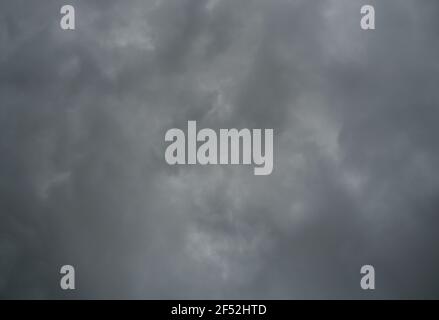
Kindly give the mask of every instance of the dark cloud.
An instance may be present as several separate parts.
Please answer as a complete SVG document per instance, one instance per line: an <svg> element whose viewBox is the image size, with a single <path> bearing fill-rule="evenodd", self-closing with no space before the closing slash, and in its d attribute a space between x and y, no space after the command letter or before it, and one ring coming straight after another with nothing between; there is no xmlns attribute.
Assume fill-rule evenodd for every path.
<svg viewBox="0 0 439 320"><path fill-rule="evenodd" d="M438 232L439 150L436 144L439 94L436 88L439 79L437 1L372 1L377 11L377 30L367 33L359 28L361 1L340 0L290 1L235 0L76 1L77 30L66 32L59 29L59 10L63 1L8 1L0 5L0 298L438 298ZM200 127L275 128L274 171L269 177L253 176L251 167L236 166L194 167L170 167L164 162L165 131L173 127L185 127L188 120L197 120ZM66 263L76 266L77 288L73 293L59 290L59 268ZM359 287L361 265L374 264L377 274L377 291L365 292Z"/></svg>

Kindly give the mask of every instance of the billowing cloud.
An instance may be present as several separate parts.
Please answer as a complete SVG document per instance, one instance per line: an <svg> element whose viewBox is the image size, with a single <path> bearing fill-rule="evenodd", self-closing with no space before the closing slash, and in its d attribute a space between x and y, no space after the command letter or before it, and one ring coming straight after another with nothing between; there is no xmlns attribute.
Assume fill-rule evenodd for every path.
<svg viewBox="0 0 439 320"><path fill-rule="evenodd" d="M375 32L360 29L360 9L363 1L341 0L215 0L87 1L76 1L76 31L63 31L59 26L61 1L3 1L0 8L0 298L438 298L439 184L438 109L439 56L437 11L438 1L371 1L377 12ZM196 120L199 126L214 128L274 128L274 174L254 177L251 166L170 166L164 161L165 131L173 127L185 128L187 120ZM76 290L68 293L59 289L59 268L66 263L76 267ZM371 263L376 269L377 290L371 292L360 289L360 267Z"/></svg>

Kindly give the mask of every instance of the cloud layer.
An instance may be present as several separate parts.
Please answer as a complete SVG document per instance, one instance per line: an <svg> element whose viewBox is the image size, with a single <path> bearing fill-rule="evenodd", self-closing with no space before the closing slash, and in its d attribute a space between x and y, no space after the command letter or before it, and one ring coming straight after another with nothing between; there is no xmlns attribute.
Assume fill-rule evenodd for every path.
<svg viewBox="0 0 439 320"><path fill-rule="evenodd" d="M61 1L13 1L0 2L0 298L281 298L439 298L439 232L439 149L437 141L439 134L439 65L438 24L439 3L435 1L367 1L375 5L377 30L370 32L360 30L360 9L364 1L340 0L182 0L76 1L76 31L63 31L59 27ZM168 166L164 159L166 130L175 127L185 128L187 120L196 120L199 127L222 128L273 128L275 132L274 169L272 176L254 176L250 166ZM64 293L59 287L59 268L66 263L76 267L76 291ZM360 267L371 263L376 269L377 290L367 293L360 288Z"/></svg>

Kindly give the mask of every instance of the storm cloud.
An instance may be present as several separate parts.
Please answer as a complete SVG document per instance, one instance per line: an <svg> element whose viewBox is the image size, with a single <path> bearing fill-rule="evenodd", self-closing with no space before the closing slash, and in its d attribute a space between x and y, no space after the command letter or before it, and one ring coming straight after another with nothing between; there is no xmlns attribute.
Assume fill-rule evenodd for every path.
<svg viewBox="0 0 439 320"><path fill-rule="evenodd" d="M0 298L54 298L217 299L372 298L439 298L439 143L439 41L439 3L434 0L415 1L331 0L135 0L121 1L75 0L76 31L63 31L59 26L61 1L32 1L17 0L0 2ZM274 128L274 172L269 176L254 176L250 166L169 166L165 161L165 131L173 127L185 128L188 120L195 120L200 128ZM62 291L59 286L61 265L72 264L76 270L76 291ZM365 31L360 28L360 7L372 3L376 11L376 31ZM376 291L363 291L360 287L360 268L368 263L376 269Z"/></svg>

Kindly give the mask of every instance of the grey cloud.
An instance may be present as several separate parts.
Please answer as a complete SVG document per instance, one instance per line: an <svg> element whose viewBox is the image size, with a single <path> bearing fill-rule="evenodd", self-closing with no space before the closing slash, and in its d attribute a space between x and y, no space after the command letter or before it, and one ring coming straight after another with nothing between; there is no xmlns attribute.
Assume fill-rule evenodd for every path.
<svg viewBox="0 0 439 320"><path fill-rule="evenodd" d="M359 27L359 13L362 1L335 0L327 1L261 1L134 0L128 1L76 1L77 31L64 33L58 26L61 1L1 2L0 12L0 298L438 298L437 216L439 181L437 173L438 66L437 1L372 1L377 11L377 31L363 32ZM185 127L188 120L197 120L200 127L275 128L274 174L256 178L249 167L169 167L164 160L164 133L171 127ZM77 291L63 293L59 288L59 267L70 263L77 269ZM359 286L361 265L373 264L377 271L377 291L364 293Z"/></svg>

